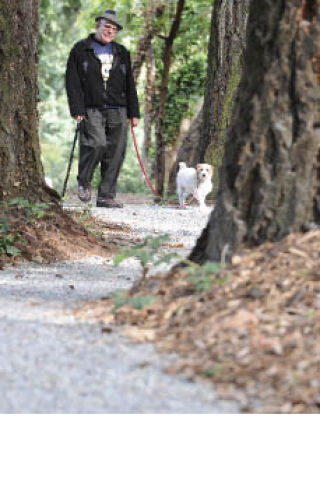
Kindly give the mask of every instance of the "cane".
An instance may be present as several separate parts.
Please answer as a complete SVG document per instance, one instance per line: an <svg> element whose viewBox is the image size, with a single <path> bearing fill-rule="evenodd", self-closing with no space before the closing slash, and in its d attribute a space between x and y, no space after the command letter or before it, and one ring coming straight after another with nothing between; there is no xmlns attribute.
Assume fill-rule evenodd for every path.
<svg viewBox="0 0 320 481"><path fill-rule="evenodd" d="M80 128L80 123L77 123L77 124L74 137L73 144L70 156L68 167L65 180L64 183L61 196L63 199L66 190L67 184L69 177L72 164L73 160L74 151L76 144L78 135Z"/></svg>

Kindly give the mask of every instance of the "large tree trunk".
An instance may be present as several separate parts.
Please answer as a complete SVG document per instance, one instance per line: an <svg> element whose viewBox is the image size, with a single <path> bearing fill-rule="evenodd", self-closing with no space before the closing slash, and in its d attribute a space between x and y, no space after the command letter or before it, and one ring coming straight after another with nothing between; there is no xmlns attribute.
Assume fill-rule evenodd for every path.
<svg viewBox="0 0 320 481"><path fill-rule="evenodd" d="M241 242L251 245L257 245L267 240L276 241L293 231L299 231L307 222L320 222L319 201L319 160L320 138L319 106L320 98L318 78L320 43L320 11L316 0L251 0L248 24L247 46L244 62L244 71L238 92L230 128L228 132L220 178L217 206L190 256L195 261L201 263L207 260L219 261L226 252L228 258Z"/></svg>
<svg viewBox="0 0 320 481"><path fill-rule="evenodd" d="M164 38L165 44L163 55L163 65L162 78L159 95L159 106L157 114L156 131L156 150L155 159L156 181L156 190L162 197L163 193L165 174L165 147L163 131L164 127L165 108L168 90L169 76L172 54L173 44L178 32L185 3L185 0L177 0L176 10L174 19L172 23L169 35Z"/></svg>
<svg viewBox="0 0 320 481"><path fill-rule="evenodd" d="M37 200L43 197L43 171L41 162L38 135L37 96L37 47L38 25L38 0L0 0L0 97L0 199L2 200L14 197L24 197L30 200Z"/></svg>
<svg viewBox="0 0 320 481"><path fill-rule="evenodd" d="M243 51L245 44L245 35L248 5L249 0L214 0L213 5L208 53L208 61L207 80L205 92L202 127L200 140L198 147L197 156L200 162L207 162L217 167L222 162L226 130L229 123L234 97L241 76Z"/></svg>

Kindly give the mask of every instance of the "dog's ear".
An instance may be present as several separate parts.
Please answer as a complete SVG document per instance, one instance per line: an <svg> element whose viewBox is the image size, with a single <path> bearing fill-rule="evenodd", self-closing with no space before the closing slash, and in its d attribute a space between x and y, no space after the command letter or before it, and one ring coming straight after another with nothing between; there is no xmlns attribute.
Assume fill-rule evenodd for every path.
<svg viewBox="0 0 320 481"><path fill-rule="evenodd" d="M196 169L197 171L201 170L202 166L202 164L200 163L196 165Z"/></svg>
<svg viewBox="0 0 320 481"><path fill-rule="evenodd" d="M214 173L214 167L211 165L209 165L209 172L211 176L212 177Z"/></svg>

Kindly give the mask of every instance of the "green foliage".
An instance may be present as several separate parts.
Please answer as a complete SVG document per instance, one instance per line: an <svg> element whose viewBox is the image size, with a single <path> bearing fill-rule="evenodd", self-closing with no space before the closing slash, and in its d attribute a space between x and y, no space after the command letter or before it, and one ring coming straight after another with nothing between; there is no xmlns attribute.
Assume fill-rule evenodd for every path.
<svg viewBox="0 0 320 481"><path fill-rule="evenodd" d="M216 379L221 377L223 372L223 368L222 364L218 363L216 363L212 369L207 369L201 373L206 377L211 378L215 377L214 378Z"/></svg>
<svg viewBox="0 0 320 481"><path fill-rule="evenodd" d="M186 264L188 275L187 279L194 287L197 292L209 290L213 284L223 284L229 280L229 276L223 276L221 272L221 265L213 262L207 262L202 265L197 264L188 259L184 259L175 253L166 252L160 255L159 251L162 246L170 241L170 236L166 235L162 235L157 237L148 236L143 242L131 248L127 248L123 249L113 257L113 262L116 267L126 259L132 257L138 259L142 268L142 277L141 282L145 279L149 271L152 266L157 266L164 263L168 264L174 259L179 260Z"/></svg>
<svg viewBox="0 0 320 481"><path fill-rule="evenodd" d="M14 243L20 241L20 242L24 239L17 233L10 233L10 226L7 218L1 217L0 220L0 255L5 254L14 257L18 256L20 254L20 250L14 246Z"/></svg>
<svg viewBox="0 0 320 481"><path fill-rule="evenodd" d="M191 282L197 292L205 291L209 290L214 283L219 284L224 284L229 278L228 276L222 277L219 276L221 272L221 268L220 264L212 262L207 262L202 265L199 265L187 260L183 261L189 264L188 270L189 274L187 278L189 282Z"/></svg>
<svg viewBox="0 0 320 481"><path fill-rule="evenodd" d="M121 290L117 290L119 291L114 291L111 295L113 299L114 305L114 307L112 311L114 313L128 302L128 298L125 292Z"/></svg>
<svg viewBox="0 0 320 481"><path fill-rule="evenodd" d="M174 253L165 253L159 256L159 251L162 245L170 241L170 236L166 235L160 235L162 236L154 237L148 236L143 242L131 248L125 248L113 257L113 262L115 266L117 266L126 259L133 257L139 260L142 268L142 276L140 282L142 282L146 277L151 267L171 262L173 259L177 259L179 257ZM156 300L157 296L141 296L129 297L124 291L115 291L112 296L114 300L114 307L113 312L115 312L124 305L130 305L136 309L141 309Z"/></svg>
<svg viewBox="0 0 320 481"><path fill-rule="evenodd" d="M72 42L74 31L80 29L76 22L78 13L82 6L82 0L41 0L39 12L39 76L40 100L47 100L52 92L62 91L63 87L63 82L61 82L64 72L66 56L70 48L69 41Z"/></svg>
<svg viewBox="0 0 320 481"><path fill-rule="evenodd" d="M133 57L140 37L144 34L146 0L109 0L107 6L103 0L41 0L39 15L39 102L41 156L45 172L52 180L54 188L61 191L66 171L73 139L75 124L70 117L64 86L64 76L68 55L74 43L95 30L95 17L107 8L115 8L125 29L117 34L117 40L129 48ZM174 140L184 117L192 116L195 106L202 95L206 68L206 56L212 0L187 0L179 33L174 45L174 54L171 67L165 125L165 137L168 145ZM129 141L125 162L120 174L118 185L121 192L148 192L148 188L142 177L133 147ZM165 15L157 20L160 35L168 35L176 7L176 0L169 0L165 5ZM154 41L157 69L157 81L159 85L161 76L163 40L156 36ZM69 188L74 188L77 184L77 151L70 175ZM143 118L138 129L136 129L140 150L143 142ZM142 107L144 83L143 75L141 75L138 91ZM95 185L99 180L98 172L95 177ZM154 105L155 121L157 100Z"/></svg>
<svg viewBox="0 0 320 481"><path fill-rule="evenodd" d="M25 244L28 242L17 232L12 231L9 221L12 210L22 211L25 216L30 218L31 222L35 218L40 219L46 216L55 214L48 212L51 204L45 203L31 203L28 199L22 198L13 198L9 200L0 202L0 209L4 216L0 218L0 255L5 254L15 257L20 254L20 250L15 245L15 243Z"/></svg>
<svg viewBox="0 0 320 481"><path fill-rule="evenodd" d="M135 310L140 310L149 305L157 299L157 296L144 296L128 297L126 293L122 291L115 291L112 296L114 303L114 307L112 311L114 313L124 305L128 305L132 306Z"/></svg>
<svg viewBox="0 0 320 481"><path fill-rule="evenodd" d="M126 248L122 250L114 256L113 261L116 267L122 262L126 259L132 257L136 257L140 262L143 268L150 262L154 262L155 256L158 252L162 244L169 241L170 237L166 234L157 237L147 236L145 240L141 243L130 248Z"/></svg>
<svg viewBox="0 0 320 481"><path fill-rule="evenodd" d="M39 14L39 101L41 158L46 175L52 179L53 187L59 191L61 190L67 167L74 132L75 124L70 117L64 86L64 76L68 54L74 43L87 34L80 21L81 9L84 5L84 0L41 0ZM69 187L76 187L76 161L71 171Z"/></svg>
<svg viewBox="0 0 320 481"><path fill-rule="evenodd" d="M191 118L195 112L195 108L203 94L206 75L207 61L207 48L209 35L210 21L210 16L212 5L212 0L200 0L196 1L188 1L183 13L181 25L173 46L173 58L170 71L167 100L166 105L166 113L164 123L164 132L166 144L172 144L176 139L182 120L187 117ZM155 46L156 58L157 86L160 87L163 66L162 57L162 51L164 47L164 40L158 39ZM171 24L174 11L172 12L171 18L167 18L167 26ZM156 96L155 104L156 108L158 104L158 99Z"/></svg>
<svg viewBox="0 0 320 481"><path fill-rule="evenodd" d="M166 144L172 144L176 139L182 120L187 117L192 117L194 113L194 108L202 94L204 86L205 74L205 55L198 54L196 57L191 56L184 59L179 66L179 68L173 70L170 75L170 80L168 90L166 113L164 124L165 140Z"/></svg>
<svg viewBox="0 0 320 481"><path fill-rule="evenodd" d="M19 234L15 233L16 234L8 234L2 235L1 233L0 240L0 255L5 254L13 257L17 257L20 253L21 251L16 247L14 245L15 242L20 242L24 239Z"/></svg>
<svg viewBox="0 0 320 481"><path fill-rule="evenodd" d="M35 217L39 219L51 214L47 211L50 207L50 203L31 203L28 199L22 198L13 198L8 201L3 203L5 208L13 208L24 209L26 216L31 217Z"/></svg>
<svg viewBox="0 0 320 481"><path fill-rule="evenodd" d="M2 234L6 234L8 233L10 229L10 224L9 226L8 219L5 217L0 217L0 233Z"/></svg>
<svg viewBox="0 0 320 481"><path fill-rule="evenodd" d="M80 214L80 219L81 221L85 221L91 218L91 213L92 205L93 204L89 203L83 209Z"/></svg>
<svg viewBox="0 0 320 481"><path fill-rule="evenodd" d="M170 241L170 236L166 235L157 236L157 237L148 236L143 242L131 248L127 248L123 249L113 257L113 262L115 266L117 266L126 259L133 257L138 259L142 268L142 281L146 277L151 266L158 266L163 263L169 263L172 259L177 258L177 255L173 253L166 253L162 255L159 255L159 251L162 245Z"/></svg>
<svg viewBox="0 0 320 481"><path fill-rule="evenodd" d="M162 235L157 237L148 237L141 243L131 248L125 248L113 257L113 262L116 267L127 258L133 257L139 260L142 268L142 277L140 283L145 279L151 267L170 262L174 259L179 260L188 265L187 270L188 274L187 279L193 286L196 292L200 292L209 290L213 284L223 284L229 280L229 276L222 275L220 263L207 262L203 265L199 265L188 259L183 259L178 255L170 252L159 255L159 251L162 245L168 242L171 238L167 235ZM145 296L129 297L124 291L115 291L112 296L114 300L114 312L124 305L128 304L137 309L140 309L157 299L153 296ZM203 373L208 376L213 374Z"/></svg>

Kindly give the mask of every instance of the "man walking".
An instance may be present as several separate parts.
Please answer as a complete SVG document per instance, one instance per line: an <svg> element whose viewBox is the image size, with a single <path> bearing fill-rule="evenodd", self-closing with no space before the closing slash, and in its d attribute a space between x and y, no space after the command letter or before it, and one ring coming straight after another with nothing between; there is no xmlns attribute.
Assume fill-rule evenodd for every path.
<svg viewBox="0 0 320 481"><path fill-rule="evenodd" d="M125 47L114 41L117 31L123 28L117 18L115 10L107 10L96 18L96 32L85 39L81 40L75 44L70 53L68 60L66 74L66 89L71 116L80 124L80 155L78 169L78 195L81 201L87 202L91 200L91 190L90 185L95 168L100 162L101 180L98 190L97 207L123 207L122 203L115 201L117 180L125 155L127 139L127 118L136 128L140 115L136 89L132 73L130 55Z"/></svg>

